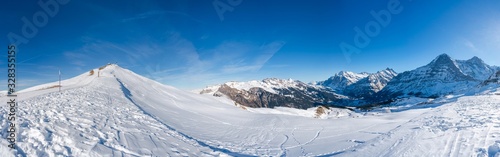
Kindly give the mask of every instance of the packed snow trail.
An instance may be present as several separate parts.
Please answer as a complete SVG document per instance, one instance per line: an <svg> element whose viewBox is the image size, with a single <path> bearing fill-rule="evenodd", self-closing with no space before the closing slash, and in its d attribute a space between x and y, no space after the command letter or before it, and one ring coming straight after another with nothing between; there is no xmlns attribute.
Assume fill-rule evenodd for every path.
<svg viewBox="0 0 500 157"><path fill-rule="evenodd" d="M458 101L446 104L436 108L378 137L348 151L339 156L412 156L416 155L421 156L491 156L500 155L498 148L500 145L500 95L495 95L476 96L468 96L459 98Z"/></svg>

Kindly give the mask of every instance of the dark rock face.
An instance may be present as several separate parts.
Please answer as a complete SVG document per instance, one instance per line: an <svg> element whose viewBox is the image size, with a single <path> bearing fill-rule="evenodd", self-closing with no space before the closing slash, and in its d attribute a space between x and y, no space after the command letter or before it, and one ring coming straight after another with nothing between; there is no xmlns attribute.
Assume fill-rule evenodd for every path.
<svg viewBox="0 0 500 157"><path fill-rule="evenodd" d="M325 90L312 87L305 84L301 84L302 87L294 88L290 88L274 89L278 93L273 93L257 87L252 88L249 90L241 90L233 88L225 84L223 84L214 95L218 95L222 94L228 97L235 102L244 106L259 108L262 107L268 108L281 107L290 107L294 108L305 109L317 106L317 103L327 103L339 99L339 96L332 92Z"/></svg>
<svg viewBox="0 0 500 157"><path fill-rule="evenodd" d="M483 85L487 85L492 83L496 83L500 84L500 70L498 71L494 74L489 77L490 78L486 80L481 84Z"/></svg>

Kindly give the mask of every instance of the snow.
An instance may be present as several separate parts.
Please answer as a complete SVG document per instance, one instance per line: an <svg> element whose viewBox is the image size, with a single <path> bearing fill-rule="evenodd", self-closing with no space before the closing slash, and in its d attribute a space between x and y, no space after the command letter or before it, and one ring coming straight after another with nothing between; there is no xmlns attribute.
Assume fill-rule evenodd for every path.
<svg viewBox="0 0 500 157"><path fill-rule="evenodd" d="M0 156L3 157L14 157L14 153L13 150L11 150L8 146L7 148L8 142L4 139L0 139Z"/></svg>
<svg viewBox="0 0 500 157"><path fill-rule="evenodd" d="M383 89L391 79L397 75L395 71L389 68L384 69L375 73L367 73L365 72L361 73L357 73L346 71L342 71L336 74L328 79L324 81L314 82L320 88L329 88L339 94L341 94L355 98L359 98L370 95L379 91Z"/></svg>
<svg viewBox="0 0 500 157"><path fill-rule="evenodd" d="M420 67L414 70L402 73L392 79L384 89L382 89L381 93L395 93L399 92L403 94L414 95L418 95L428 97L453 93L460 93L468 90L480 84L480 81L476 80L470 76L463 73L461 69L457 65L457 61L452 59L448 55L444 54L439 56L430 63L425 66Z"/></svg>
<svg viewBox="0 0 500 157"><path fill-rule="evenodd" d="M373 88L374 92L377 92L384 88L387 83L388 82L394 77L398 74L391 69L387 69L382 71L381 71L374 74L370 74L368 77L370 81L370 86Z"/></svg>
<svg viewBox="0 0 500 157"><path fill-rule="evenodd" d="M317 115L316 113L317 107L310 108L306 110L292 108L284 107L277 107L272 109L268 108L245 108L250 112L262 114L280 115L300 116L304 117L315 118L327 119L342 118L358 117L362 115L346 109L342 109L332 108L326 110L327 113L323 115Z"/></svg>
<svg viewBox="0 0 500 157"><path fill-rule="evenodd" d="M235 89L248 91L252 88L260 88L264 90L274 94L278 94L278 92L274 89L293 88L297 88L301 89L302 88L298 85L301 84L306 85L304 83L290 79L285 79L269 78L261 81L255 80L244 82L240 82L232 81L224 83L224 85L226 85L230 87ZM217 91L222 85L223 84L219 85L209 86L208 87L201 89L193 90L192 92L200 94L212 95L217 92Z"/></svg>
<svg viewBox="0 0 500 157"><path fill-rule="evenodd" d="M314 118L315 108L304 110L286 108L266 109L243 109L224 97L216 97L184 91L151 80L115 65L111 65L100 71L100 77L84 74L63 82L62 93L56 88L40 89L54 84L47 84L21 91L18 95L19 101L19 154L29 156L330 156L335 155L344 156L493 156L498 153L500 130L500 98L498 86L489 86L483 94L466 96L452 95L435 100L412 99L399 102L402 107L406 103L418 104L419 101L434 101L440 104L423 108L416 107L408 110L373 111L367 112L331 109L326 117ZM2 105L0 110L1 136L5 135L7 107ZM0 156L8 156L12 153L5 154L5 139L0 139ZM0 100L5 102L7 98L2 96Z"/></svg>
<svg viewBox="0 0 500 157"><path fill-rule="evenodd" d="M340 91L347 87L348 86L355 83L364 78L368 77L371 74L365 73L356 73L348 71L340 71L340 72L336 74L328 79L327 80L318 82L317 85L320 85L328 87L336 91Z"/></svg>
<svg viewBox="0 0 500 157"><path fill-rule="evenodd" d="M224 84L227 85L232 88L234 88L240 90L244 90L248 91L252 88L256 87L261 88L269 92L276 94L279 93L274 89L292 88L296 88L300 82L295 81L291 79L285 79L270 78L260 81L254 80L246 82L228 82Z"/></svg>
<svg viewBox="0 0 500 157"><path fill-rule="evenodd" d="M500 117L499 113L500 103L500 96L487 95L485 96L468 96L459 98L458 101L446 104L433 109L389 131L374 139L367 141L366 144L355 147L343 153L339 156L444 156L487 156L494 156L499 153L498 149L500 134Z"/></svg>
<svg viewBox="0 0 500 157"><path fill-rule="evenodd" d="M481 59L477 57L474 57L468 60L457 60L456 62L463 73L468 75L478 80L482 80L481 81L488 79L496 70L495 69L495 67L492 67L484 63Z"/></svg>
<svg viewBox="0 0 500 157"><path fill-rule="evenodd" d="M393 77L397 76L397 74L394 70L387 68L387 69L380 71L376 73L370 74L366 77L361 79L354 83L350 85L343 91L341 92L348 93L357 93L353 95L359 94L363 95L364 92L370 92L370 91L374 92L378 92L384 88L387 84Z"/></svg>

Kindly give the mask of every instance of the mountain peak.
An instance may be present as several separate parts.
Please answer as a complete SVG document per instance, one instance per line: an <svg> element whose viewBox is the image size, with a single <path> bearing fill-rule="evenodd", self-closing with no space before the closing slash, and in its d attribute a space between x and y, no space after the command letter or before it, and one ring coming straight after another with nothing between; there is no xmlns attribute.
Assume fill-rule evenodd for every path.
<svg viewBox="0 0 500 157"><path fill-rule="evenodd" d="M350 71L340 71L339 73L335 74L335 76L346 77L359 77L363 78L369 75L369 73L365 72L357 73Z"/></svg>
<svg viewBox="0 0 500 157"><path fill-rule="evenodd" d="M467 75L468 70L464 70L462 61L456 61L446 54L442 54L437 57L429 64L410 71L405 72L398 75L388 83L386 87L382 90L382 94L387 93L410 94L420 93L417 95L426 97L430 96L456 92L471 87L477 83L477 79L474 78L473 75Z"/></svg>
<svg viewBox="0 0 500 157"><path fill-rule="evenodd" d="M387 68L381 71L379 72L384 72L393 73L397 73L391 68Z"/></svg>
<svg viewBox="0 0 500 157"><path fill-rule="evenodd" d="M294 80L290 78L288 79L271 78L270 78L266 78L262 80L262 82L267 83L275 84L282 83L290 83L295 82Z"/></svg>
<svg viewBox="0 0 500 157"><path fill-rule="evenodd" d="M448 54L444 53L442 54L441 54L435 58L438 59L446 59L449 60L447 59L451 60L451 58Z"/></svg>
<svg viewBox="0 0 500 157"><path fill-rule="evenodd" d="M490 66L483 61L483 60L476 56L474 56L474 57L468 60L465 60L457 61L458 64L463 73L472 77L478 80L486 80L490 76L496 71L495 67Z"/></svg>
<svg viewBox="0 0 500 157"><path fill-rule="evenodd" d="M342 76L347 75L353 73L349 71L341 71L337 73L337 75Z"/></svg>
<svg viewBox="0 0 500 157"><path fill-rule="evenodd" d="M440 66L441 65L455 65L454 61L450 56L445 53L444 53L440 55L435 58L429 65L436 65Z"/></svg>
<svg viewBox="0 0 500 157"><path fill-rule="evenodd" d="M467 62L474 63L484 63L484 61L478 57L476 56L474 56L474 57L468 60L467 61Z"/></svg>
<svg viewBox="0 0 500 157"><path fill-rule="evenodd" d="M116 64L107 63L107 64L100 67L99 66L99 70L101 70L105 69L109 67L110 68L117 68L115 67L120 68L122 67L120 67Z"/></svg>

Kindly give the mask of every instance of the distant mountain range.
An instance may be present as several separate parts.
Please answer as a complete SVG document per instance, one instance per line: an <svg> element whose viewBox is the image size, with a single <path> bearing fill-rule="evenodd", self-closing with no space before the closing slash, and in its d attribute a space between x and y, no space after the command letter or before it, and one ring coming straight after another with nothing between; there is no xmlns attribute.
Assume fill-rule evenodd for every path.
<svg viewBox="0 0 500 157"><path fill-rule="evenodd" d="M468 60L458 60L452 59L448 54L441 54L428 64L411 71L407 71L398 74L393 70L389 68L373 73L357 73L346 71L342 71L323 81L308 84L295 80L286 80L273 78L260 81L238 82L229 82L219 85L208 87L198 92L201 94L208 94L219 97L226 97L238 104L250 107L264 107L271 108L281 106L299 108L303 109L313 107L320 105L337 106L368 106L392 101L396 99L411 97L433 98L455 93L464 92L470 89L490 83L498 83L500 76L500 68L495 66L491 66L485 63L479 57L474 57Z"/></svg>
<svg viewBox="0 0 500 157"><path fill-rule="evenodd" d="M261 81L237 82L229 82L219 85L206 88L199 92L202 94L210 94L219 97L227 97L238 104L250 107L262 107L271 108L280 106L305 109L313 106L317 106L317 103L329 103L335 100L348 98L343 96L321 86L317 86L290 79L287 80L274 78L269 78Z"/></svg>

